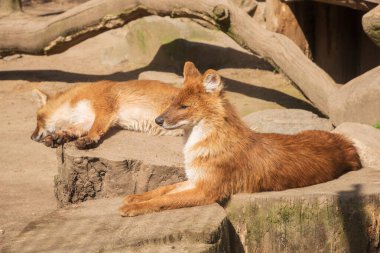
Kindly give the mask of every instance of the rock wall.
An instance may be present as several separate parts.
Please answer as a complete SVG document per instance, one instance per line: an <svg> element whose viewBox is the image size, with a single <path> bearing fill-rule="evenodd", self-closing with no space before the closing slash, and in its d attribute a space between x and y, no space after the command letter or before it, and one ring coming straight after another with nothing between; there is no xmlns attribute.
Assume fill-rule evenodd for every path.
<svg viewBox="0 0 380 253"><path fill-rule="evenodd" d="M97 149L86 151L77 150L72 143L65 145L57 150L57 156L59 161L58 170L58 175L55 176L55 194L60 206L81 202L92 199L119 196L130 194L140 193L154 189L160 186L174 183L185 180L184 172L182 162L182 138L178 137L159 136L149 136L145 134L126 131L119 131L114 137L106 139ZM151 145L149 152L145 153L147 145Z"/></svg>
<svg viewBox="0 0 380 253"><path fill-rule="evenodd" d="M233 196L227 207L228 216L239 235L246 252L258 252L262 253L271 252L380 252L380 189L377 184L380 177L380 172L372 169L363 169L363 170L346 174L341 178L327 183L304 188L279 192L273 192L254 194L239 194Z"/></svg>

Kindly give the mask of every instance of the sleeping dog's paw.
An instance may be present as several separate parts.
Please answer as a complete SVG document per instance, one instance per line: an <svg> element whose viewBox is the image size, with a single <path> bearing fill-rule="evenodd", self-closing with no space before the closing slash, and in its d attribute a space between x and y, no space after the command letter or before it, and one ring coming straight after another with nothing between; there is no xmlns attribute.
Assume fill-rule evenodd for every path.
<svg viewBox="0 0 380 253"><path fill-rule="evenodd" d="M76 140L75 144L78 149L86 149L95 148L97 146L98 140L95 140L90 138L86 136L84 137L82 137L77 140Z"/></svg>

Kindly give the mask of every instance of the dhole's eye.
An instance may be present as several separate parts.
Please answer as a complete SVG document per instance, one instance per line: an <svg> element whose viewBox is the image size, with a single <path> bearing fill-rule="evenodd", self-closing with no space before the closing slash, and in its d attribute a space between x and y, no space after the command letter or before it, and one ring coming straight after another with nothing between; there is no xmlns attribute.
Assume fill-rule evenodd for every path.
<svg viewBox="0 0 380 253"><path fill-rule="evenodd" d="M180 105L180 109L185 109L189 107L190 106L184 105Z"/></svg>

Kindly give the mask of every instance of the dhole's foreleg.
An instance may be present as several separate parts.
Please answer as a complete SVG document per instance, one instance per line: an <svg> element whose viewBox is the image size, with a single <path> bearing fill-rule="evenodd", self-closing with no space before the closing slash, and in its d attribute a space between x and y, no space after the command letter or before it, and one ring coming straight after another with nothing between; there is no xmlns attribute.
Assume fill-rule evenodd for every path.
<svg viewBox="0 0 380 253"><path fill-rule="evenodd" d="M95 147L102 136L108 131L112 124L113 118L113 114L109 113L102 113L96 116L94 122L87 135L80 138L75 142L75 144L78 149L82 149L91 148Z"/></svg>
<svg viewBox="0 0 380 253"><path fill-rule="evenodd" d="M67 130L60 130L45 137L42 141L42 142L45 146L55 148L58 146L63 144L74 140L78 138L78 137L73 131Z"/></svg>
<svg viewBox="0 0 380 253"><path fill-rule="evenodd" d="M123 204L134 203L145 201L164 195L179 188L181 188L190 183L187 181L183 182L180 182L175 184L164 186L159 187L151 191L140 194L126 196L123 200Z"/></svg>
<svg viewBox="0 0 380 253"><path fill-rule="evenodd" d="M121 216L135 216L164 210L173 209L203 205L211 204L217 201L217 198L205 193L202 189L198 188L195 188L183 191L164 195L154 198L150 200L136 203L131 203L125 204L119 209Z"/></svg>

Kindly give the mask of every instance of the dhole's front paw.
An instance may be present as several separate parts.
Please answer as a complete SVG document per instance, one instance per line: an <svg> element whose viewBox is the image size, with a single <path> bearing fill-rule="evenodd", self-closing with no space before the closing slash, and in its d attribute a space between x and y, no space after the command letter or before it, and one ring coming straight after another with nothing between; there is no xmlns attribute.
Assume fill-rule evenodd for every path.
<svg viewBox="0 0 380 253"><path fill-rule="evenodd" d="M149 210L144 208L143 205L142 205L138 203L129 203L131 204L126 204L122 205L119 209L119 212L122 217L131 217L140 215L152 212L150 211Z"/></svg>
<svg viewBox="0 0 380 253"><path fill-rule="evenodd" d="M76 140L75 144L78 149L86 149L93 148L97 146L97 140L94 140L87 137L83 137Z"/></svg>
<svg viewBox="0 0 380 253"><path fill-rule="evenodd" d="M59 147L58 146L73 140L77 138L76 137L65 132L56 132L58 133L53 133L47 136L41 141L45 146L53 148Z"/></svg>
<svg viewBox="0 0 380 253"><path fill-rule="evenodd" d="M41 141L45 146L53 148L56 147L53 145L55 145L53 137L50 135L47 136Z"/></svg>

